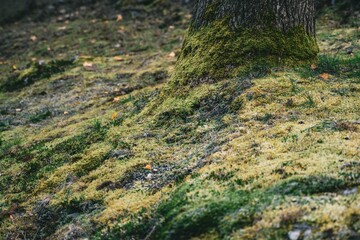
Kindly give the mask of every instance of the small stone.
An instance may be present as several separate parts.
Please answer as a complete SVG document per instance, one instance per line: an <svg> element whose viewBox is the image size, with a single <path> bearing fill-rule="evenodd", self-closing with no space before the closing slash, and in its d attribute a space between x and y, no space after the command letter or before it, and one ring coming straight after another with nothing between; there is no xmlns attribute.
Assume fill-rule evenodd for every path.
<svg viewBox="0 0 360 240"><path fill-rule="evenodd" d="M288 236L290 240L298 240L300 238L301 232L300 230L296 230L288 232Z"/></svg>
<svg viewBox="0 0 360 240"><path fill-rule="evenodd" d="M352 188L354 189L347 189L342 193L345 195L352 195L357 193L358 191L358 189L356 188Z"/></svg>

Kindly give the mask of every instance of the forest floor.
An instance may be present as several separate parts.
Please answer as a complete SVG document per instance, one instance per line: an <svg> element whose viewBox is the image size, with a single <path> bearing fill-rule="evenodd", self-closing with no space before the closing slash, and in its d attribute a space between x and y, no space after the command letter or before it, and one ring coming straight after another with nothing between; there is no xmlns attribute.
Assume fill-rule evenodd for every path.
<svg viewBox="0 0 360 240"><path fill-rule="evenodd" d="M360 239L360 29L358 23L342 25L329 9L318 20L318 41L321 51L317 64L294 69L275 68L213 83L205 83L184 91L183 95L163 96L162 92L173 71L191 15L187 5L163 1L158 4L125 6L118 10L107 4L96 4L72 8L66 5L57 9L49 8L51 16L35 14L18 22L0 26L0 239L298 239Z"/></svg>

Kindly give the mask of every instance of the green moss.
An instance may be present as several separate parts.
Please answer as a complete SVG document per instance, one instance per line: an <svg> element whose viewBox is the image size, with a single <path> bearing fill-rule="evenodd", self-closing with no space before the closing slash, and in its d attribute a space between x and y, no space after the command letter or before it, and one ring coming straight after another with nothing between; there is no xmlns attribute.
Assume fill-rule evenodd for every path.
<svg viewBox="0 0 360 240"><path fill-rule="evenodd" d="M51 117L52 113L48 110L43 110L39 112L30 116L29 118L30 122L35 123L41 122L41 121L46 119L50 117Z"/></svg>
<svg viewBox="0 0 360 240"><path fill-rule="evenodd" d="M307 177L294 177L289 180L282 182L268 190L268 193L272 194L291 195L300 195L304 194L307 195L328 192L335 192L342 188L346 187L346 183L344 180L330 177L326 176L309 176Z"/></svg>
<svg viewBox="0 0 360 240"><path fill-rule="evenodd" d="M235 31L228 26L226 21L214 21L210 25L195 31L191 30L188 32L183 45L182 52L177 63L175 74L171 83L174 87L180 84L197 81L202 78L209 76L213 78L220 78L233 76L246 71L256 66L298 65L304 63L308 63L314 60L319 50L315 38L308 35L302 27L297 27L284 34L278 30L270 29L238 29Z"/></svg>

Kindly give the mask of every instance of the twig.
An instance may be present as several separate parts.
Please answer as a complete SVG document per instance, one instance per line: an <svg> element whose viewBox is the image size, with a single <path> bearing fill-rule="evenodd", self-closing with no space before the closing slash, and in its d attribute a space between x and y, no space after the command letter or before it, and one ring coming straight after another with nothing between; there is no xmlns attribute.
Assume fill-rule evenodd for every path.
<svg viewBox="0 0 360 240"><path fill-rule="evenodd" d="M149 233L144 239L145 240L149 240L151 236L155 231L156 227L156 224Z"/></svg>

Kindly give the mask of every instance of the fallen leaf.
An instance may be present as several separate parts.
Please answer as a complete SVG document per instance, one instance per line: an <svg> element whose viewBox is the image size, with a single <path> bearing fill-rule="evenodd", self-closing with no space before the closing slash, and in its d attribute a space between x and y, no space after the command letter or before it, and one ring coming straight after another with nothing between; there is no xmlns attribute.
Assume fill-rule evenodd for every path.
<svg viewBox="0 0 360 240"><path fill-rule="evenodd" d="M17 70L17 66L14 64L12 67L12 68L14 71Z"/></svg>
<svg viewBox="0 0 360 240"><path fill-rule="evenodd" d="M320 73L320 78L324 79L325 80L329 79L330 77L331 76L327 73L322 73L321 75Z"/></svg>
<svg viewBox="0 0 360 240"><path fill-rule="evenodd" d="M148 165L145 166L145 169L150 170L152 169L152 166L148 164Z"/></svg>
<svg viewBox="0 0 360 240"><path fill-rule="evenodd" d="M115 103L120 101L120 97L115 97L113 100L114 104Z"/></svg>
<svg viewBox="0 0 360 240"><path fill-rule="evenodd" d="M117 118L118 114L117 112L114 112L111 117L112 120L115 120Z"/></svg>
<svg viewBox="0 0 360 240"><path fill-rule="evenodd" d="M124 59L120 56L115 56L114 59L116 61L124 61Z"/></svg>
<svg viewBox="0 0 360 240"><path fill-rule="evenodd" d="M70 113L68 111L63 111L65 112L62 114L67 115Z"/></svg>
<svg viewBox="0 0 360 240"><path fill-rule="evenodd" d="M117 16L116 22L117 20L118 22L123 20L123 16L120 14L118 15Z"/></svg>
<svg viewBox="0 0 360 240"><path fill-rule="evenodd" d="M309 67L313 70L314 70L318 68L316 64L313 64Z"/></svg>
<svg viewBox="0 0 360 240"><path fill-rule="evenodd" d="M173 58L177 55L176 54L175 52L171 52L168 56L171 58Z"/></svg>
<svg viewBox="0 0 360 240"><path fill-rule="evenodd" d="M95 71L96 69L95 65L93 63L89 62L85 62L84 61L83 66L85 69L85 70L90 71Z"/></svg>
<svg viewBox="0 0 360 240"><path fill-rule="evenodd" d="M67 26L62 26L57 28L58 31L62 31L67 29Z"/></svg>
<svg viewBox="0 0 360 240"><path fill-rule="evenodd" d="M192 15L190 14L186 14L184 17L187 19L191 19L192 17Z"/></svg>
<svg viewBox="0 0 360 240"><path fill-rule="evenodd" d="M37 40L37 37L34 35L33 34L30 38L30 40L34 42L35 41Z"/></svg>

